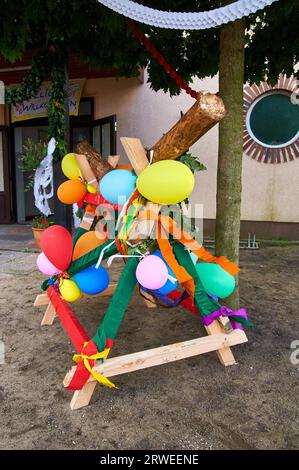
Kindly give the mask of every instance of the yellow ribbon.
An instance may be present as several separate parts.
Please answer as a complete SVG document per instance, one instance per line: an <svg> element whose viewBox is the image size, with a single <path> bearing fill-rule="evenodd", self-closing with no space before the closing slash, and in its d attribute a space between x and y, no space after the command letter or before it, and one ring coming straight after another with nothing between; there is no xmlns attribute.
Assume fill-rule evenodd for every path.
<svg viewBox="0 0 299 470"><path fill-rule="evenodd" d="M77 363L81 360L83 360L84 365L86 368L96 381L110 388L114 388L119 389L119 388L105 377L102 375L96 372L92 369L90 365L89 360L94 360L103 359L107 357L110 351L110 348L103 351L90 356L88 356L84 354L76 354L73 356L73 360ZM87 342L83 345L86 346Z"/></svg>
<svg viewBox="0 0 299 470"><path fill-rule="evenodd" d="M140 195L138 194L136 198L132 201L131 205L127 208L127 212L126 213L123 217L122 223L122 227L120 228L118 238L120 242L123 249L124 254L125 253L127 252L127 248L126 243L128 239L130 232L132 229L132 224L133 220L137 217L141 208L142 208L141 199ZM131 223L125 232L125 230L126 224L129 217L132 217ZM131 208L133 208L133 213L130 214L128 213Z"/></svg>

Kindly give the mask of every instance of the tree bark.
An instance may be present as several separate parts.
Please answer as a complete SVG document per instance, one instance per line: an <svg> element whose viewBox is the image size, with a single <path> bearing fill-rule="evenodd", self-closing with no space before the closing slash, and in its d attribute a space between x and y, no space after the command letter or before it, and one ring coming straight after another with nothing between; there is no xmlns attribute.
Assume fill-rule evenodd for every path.
<svg viewBox="0 0 299 470"><path fill-rule="evenodd" d="M107 173L114 168L109 164L107 160L105 160L87 141L83 141L77 144L77 153L80 154L85 155L92 170L98 180L99 180Z"/></svg>
<svg viewBox="0 0 299 470"><path fill-rule="evenodd" d="M189 148L193 144L210 129L220 121L225 116L225 109L221 98L215 94L207 93L199 93L197 101L167 133L163 135L161 139L152 147L154 154L153 162L169 159L176 159L185 153Z"/></svg>
<svg viewBox="0 0 299 470"><path fill-rule="evenodd" d="M219 88L219 93L223 100L226 110L226 118L219 123L219 143L216 204L217 208L215 240L215 246L216 256L224 255L232 261L239 263L239 249L242 179L243 135L243 99L244 65L245 29L244 20L238 20L225 26L221 30L220 43ZM232 308L238 308L239 304L238 286L227 302Z"/></svg>

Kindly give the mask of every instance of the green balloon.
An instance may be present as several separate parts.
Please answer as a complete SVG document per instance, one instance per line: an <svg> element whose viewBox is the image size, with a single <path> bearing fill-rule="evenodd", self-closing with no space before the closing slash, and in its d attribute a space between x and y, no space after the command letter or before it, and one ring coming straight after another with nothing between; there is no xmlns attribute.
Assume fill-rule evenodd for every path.
<svg viewBox="0 0 299 470"><path fill-rule="evenodd" d="M213 263L200 263L195 266L200 279L206 292L214 295L221 298L225 298L229 296L234 291L235 287L235 278L218 265Z"/></svg>

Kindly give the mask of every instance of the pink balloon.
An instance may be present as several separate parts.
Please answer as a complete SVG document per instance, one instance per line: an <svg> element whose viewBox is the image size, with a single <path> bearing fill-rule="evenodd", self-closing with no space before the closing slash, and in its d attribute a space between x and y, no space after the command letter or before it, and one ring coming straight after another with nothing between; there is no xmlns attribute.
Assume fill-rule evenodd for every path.
<svg viewBox="0 0 299 470"><path fill-rule="evenodd" d="M155 290L160 288L166 284L168 277L168 271L166 263L162 259L157 256L153 255L148 255L140 261L137 267L136 272L136 277L141 286L151 290Z"/></svg>
<svg viewBox="0 0 299 470"><path fill-rule="evenodd" d="M48 276L52 276L57 274L59 273L59 269L54 266L48 259L44 253L42 253L44 252L40 253L36 261L38 269L44 274Z"/></svg>

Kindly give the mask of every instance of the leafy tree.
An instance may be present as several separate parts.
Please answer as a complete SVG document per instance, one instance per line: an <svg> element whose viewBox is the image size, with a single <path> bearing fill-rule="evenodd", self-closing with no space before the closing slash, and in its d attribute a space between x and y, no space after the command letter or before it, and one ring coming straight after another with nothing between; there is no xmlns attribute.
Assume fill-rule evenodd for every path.
<svg viewBox="0 0 299 470"><path fill-rule="evenodd" d="M239 247L242 157L243 153L242 120L243 82L258 82L265 79L275 84L280 73L292 74L299 59L299 40L298 36L299 0L280 0L256 14L221 27L207 30L186 32L160 29L144 25L138 26L185 80L191 83L193 75L202 78L219 73L219 88L227 110L227 116L220 124L217 198L216 251L238 261ZM137 75L139 67L148 65L150 84L154 90L162 89L175 96L180 91L176 84L162 69L158 62L152 60L128 28L123 17L110 11L95 0L12 0L0 0L1 13L0 24L0 55L10 60L21 57L25 49L57 48L65 51L65 61L68 54L77 55L92 67L113 69L126 76ZM200 11L212 9L233 2L231 0L139 0L139 3L168 11Z"/></svg>

